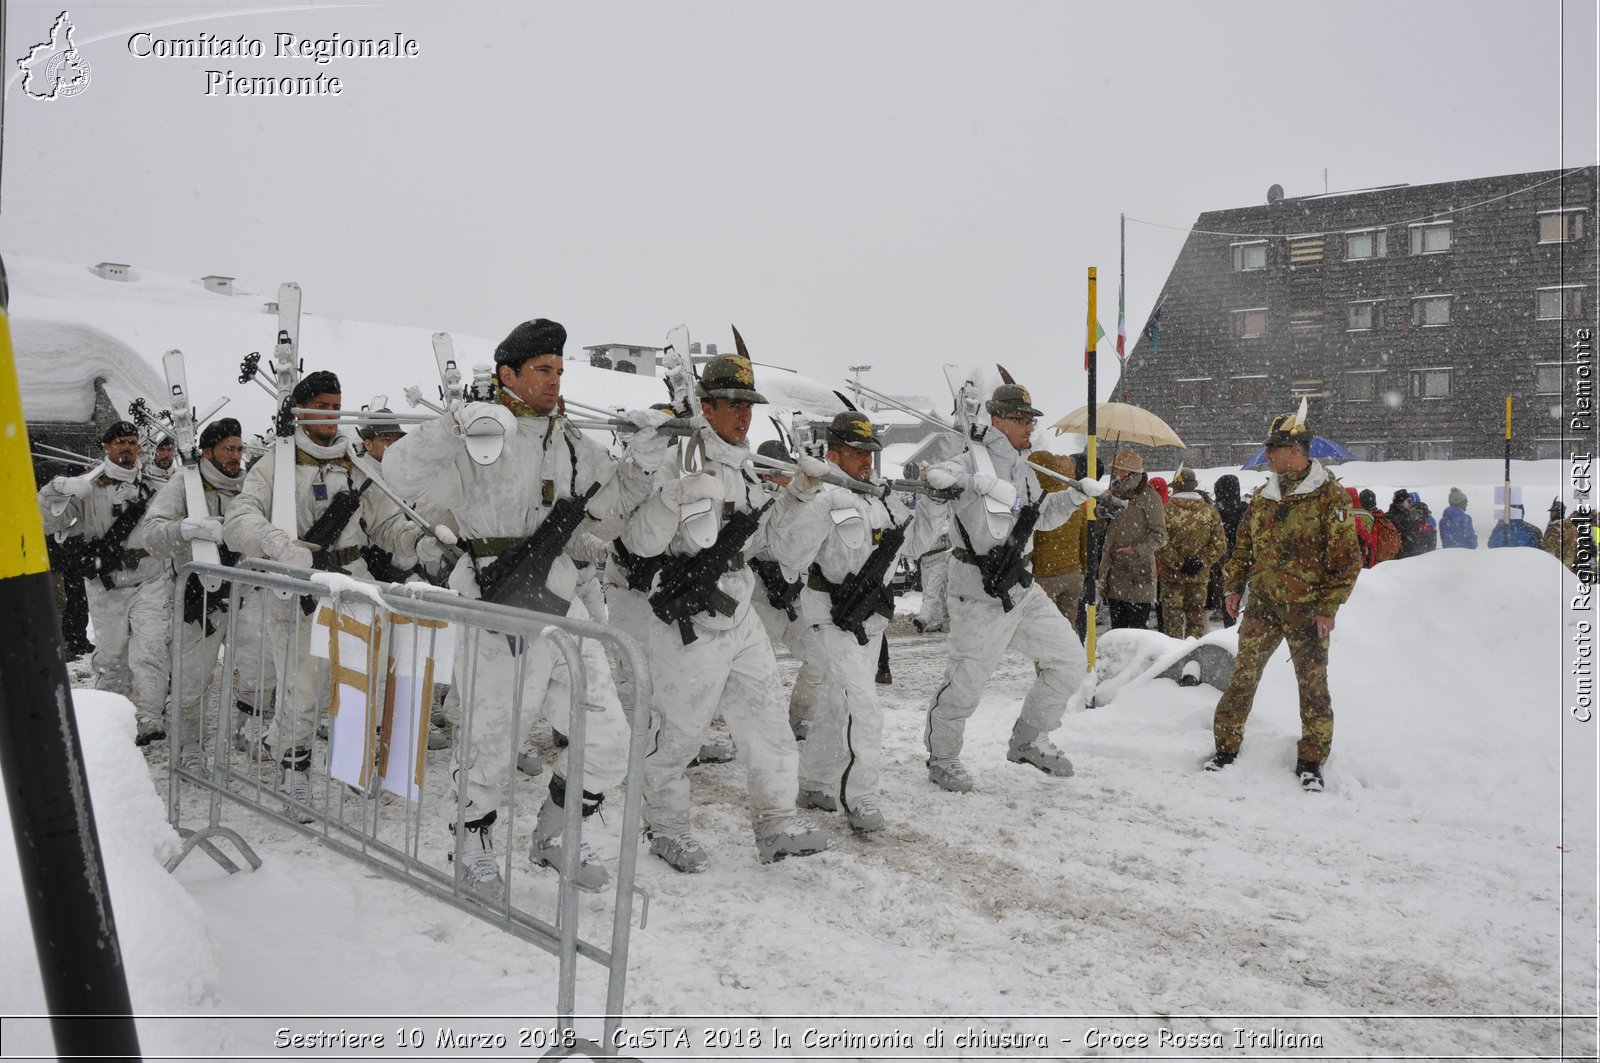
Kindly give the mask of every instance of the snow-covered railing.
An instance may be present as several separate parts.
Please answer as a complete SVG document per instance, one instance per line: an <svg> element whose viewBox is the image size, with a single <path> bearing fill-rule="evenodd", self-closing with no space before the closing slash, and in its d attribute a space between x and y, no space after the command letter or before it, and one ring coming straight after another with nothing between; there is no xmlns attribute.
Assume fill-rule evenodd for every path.
<svg viewBox="0 0 1600 1063"><path fill-rule="evenodd" d="M222 824L224 800L314 838L325 846L557 955L560 966L556 1019L572 1030L578 955L609 969L603 1044L610 1044L622 1014L634 892L641 896L641 929L648 912L648 896L634 885L651 683L646 657L636 642L613 627L473 600L423 584L377 584L250 558L237 568L191 563L180 569L175 583L171 673L169 819L185 842L170 871L197 847L231 873L241 869L215 845L229 841L255 869L262 862L240 833ZM518 793L501 810L503 899L487 902L462 879L466 785L454 800L448 796L448 764L427 776L428 719L442 700L458 703L455 742L470 742L477 685L477 639L520 639L525 647L547 639L565 661L569 679L567 793L561 872L525 882L535 892L545 882L556 888L555 922L540 919L516 904L514 864ZM610 943L607 948L579 937L577 893L588 678L580 648L583 638L601 641L634 676L631 732ZM276 789L276 761L253 742L242 752L234 743L236 703L236 677L273 676L272 639L287 639L285 674L259 684L262 699L275 687L279 709L291 703L301 675L318 676L318 704L328 710L328 727L313 738L310 800L290 801ZM185 670L213 663L185 659L185 626L192 658L196 625L184 623L185 588L192 573L205 591L201 614L225 630L220 672L201 708L199 726L183 718ZM422 831L424 803L439 810L426 821L442 828L447 807L455 827L455 853L447 862L426 859L430 847L442 851L440 831ZM200 787L208 793L207 825L193 830L179 826L187 792L180 783ZM511 733L519 739L526 731L522 691L530 654L520 652L512 688ZM205 766L180 764L181 736L204 734ZM295 654L309 640L315 656L330 658L314 669L301 669ZM516 791L518 742L513 740L506 775ZM272 607L273 600L308 598L315 609ZM226 607L207 612L213 594L226 596ZM434 695L447 682L451 693L442 699Z"/></svg>

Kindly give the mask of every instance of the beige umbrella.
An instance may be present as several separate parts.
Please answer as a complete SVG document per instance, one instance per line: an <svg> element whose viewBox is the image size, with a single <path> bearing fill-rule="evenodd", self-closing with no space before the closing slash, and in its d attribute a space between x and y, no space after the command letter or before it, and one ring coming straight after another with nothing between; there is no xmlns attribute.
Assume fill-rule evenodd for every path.
<svg viewBox="0 0 1600 1063"><path fill-rule="evenodd" d="M1115 442L1138 443L1154 447L1161 446L1187 447L1167 423L1150 411L1128 404L1110 402L1098 404L1096 416L1096 433L1099 438ZM1059 434L1065 433L1088 434L1088 407L1084 406L1066 415L1051 426Z"/></svg>

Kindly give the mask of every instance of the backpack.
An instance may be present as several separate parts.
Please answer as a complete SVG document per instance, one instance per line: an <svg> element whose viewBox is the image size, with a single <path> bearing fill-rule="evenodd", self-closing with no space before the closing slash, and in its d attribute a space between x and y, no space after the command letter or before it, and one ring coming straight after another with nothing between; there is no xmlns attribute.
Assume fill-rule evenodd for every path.
<svg viewBox="0 0 1600 1063"><path fill-rule="evenodd" d="M1353 514L1356 530L1361 547L1364 568L1371 568L1376 562L1376 551L1378 544L1373 515L1364 509L1356 508Z"/></svg>
<svg viewBox="0 0 1600 1063"><path fill-rule="evenodd" d="M1372 516L1376 547L1375 545L1373 565L1393 559L1399 555L1402 547L1402 540L1400 532L1386 514L1378 511L1370 511Z"/></svg>

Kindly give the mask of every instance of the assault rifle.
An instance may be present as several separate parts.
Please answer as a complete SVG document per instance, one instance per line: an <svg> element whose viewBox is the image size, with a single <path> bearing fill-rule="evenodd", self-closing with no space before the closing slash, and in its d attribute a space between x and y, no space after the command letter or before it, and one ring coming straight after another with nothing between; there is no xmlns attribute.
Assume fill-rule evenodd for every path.
<svg viewBox="0 0 1600 1063"><path fill-rule="evenodd" d="M798 615L795 605L805 581L798 579L791 582L783 580L781 565L776 559L755 558L748 561L765 591L769 603L773 608L784 612L791 621L796 620Z"/></svg>
<svg viewBox="0 0 1600 1063"><path fill-rule="evenodd" d="M757 510L740 510L727 520L714 542L696 554L682 557L668 557L664 560L657 589L650 597L653 612L664 623L677 624L684 645L697 640L691 617L702 612L731 617L737 612L738 603L718 586L718 580L759 526L761 516L775 503L770 500Z"/></svg>
<svg viewBox="0 0 1600 1063"><path fill-rule="evenodd" d="M358 488L347 488L336 493L325 510L299 538L312 548L312 568L326 572L343 571L335 562L337 542L359 507L362 495L372 484L368 479ZM302 595L300 600L303 613L308 616L315 611L316 599L311 595Z"/></svg>
<svg viewBox="0 0 1600 1063"><path fill-rule="evenodd" d="M831 603L830 616L836 627L854 634L860 646L870 642L864 630L865 621L875 614L893 618L893 597L883 581L905 540L909 519L905 523L890 526L859 571L842 582L829 588ZM812 571L821 573L814 565Z"/></svg>
<svg viewBox="0 0 1600 1063"><path fill-rule="evenodd" d="M999 600L1007 613L1015 607L1009 593L1014 586L1028 587L1033 583L1033 577L1024 560L1024 549L1035 525L1045 496L1040 497L1022 507L1006 540L984 555L977 555L969 536L959 520L955 522L968 553L975 557L980 572L985 593Z"/></svg>
<svg viewBox="0 0 1600 1063"><path fill-rule="evenodd" d="M126 540L147 509L151 496L145 495L126 504L105 533L93 539L81 539L75 549L65 552L70 561L64 571L85 578L99 578L107 591L114 588L114 572L135 566L137 559L130 561L126 551Z"/></svg>
<svg viewBox="0 0 1600 1063"><path fill-rule="evenodd" d="M185 623L204 623L204 634L208 637L216 631L215 626L211 618L214 613L227 610L230 591L230 581L222 581L213 589L207 589L198 575L190 573L184 588L183 605L183 619ZM220 563L230 567L236 566L240 555L223 544L217 544Z"/></svg>
<svg viewBox="0 0 1600 1063"><path fill-rule="evenodd" d="M555 502L548 515L520 545L479 569L474 555L473 564L482 599L494 603L564 617L571 602L550 591L547 585L552 564L586 516L586 504L602 486L597 480L583 496L568 496Z"/></svg>
<svg viewBox="0 0 1600 1063"><path fill-rule="evenodd" d="M665 559L664 554L651 557L642 557L630 552L618 537L612 544L626 578L626 585L629 590L643 593L649 591L656 575Z"/></svg>

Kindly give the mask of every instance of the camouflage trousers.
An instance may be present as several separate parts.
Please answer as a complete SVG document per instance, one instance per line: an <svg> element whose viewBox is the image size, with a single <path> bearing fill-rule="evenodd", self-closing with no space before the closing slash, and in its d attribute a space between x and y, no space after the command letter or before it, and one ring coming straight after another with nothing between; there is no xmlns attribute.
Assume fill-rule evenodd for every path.
<svg viewBox="0 0 1600 1063"><path fill-rule="evenodd" d="M1159 585L1159 597L1161 606L1162 626L1164 633L1173 638L1200 637L1206 634L1208 629L1206 613L1207 587L1205 582L1190 583L1162 580Z"/></svg>
<svg viewBox="0 0 1600 1063"><path fill-rule="evenodd" d="M1264 667L1281 642L1287 640L1298 684L1302 735L1298 745L1298 759L1318 764L1325 762L1331 749L1333 717L1327 677L1328 639L1317 639L1313 609L1308 605L1275 604L1252 594L1246 611L1240 619L1236 670L1214 713L1214 735L1217 752L1238 753L1243 732Z"/></svg>

